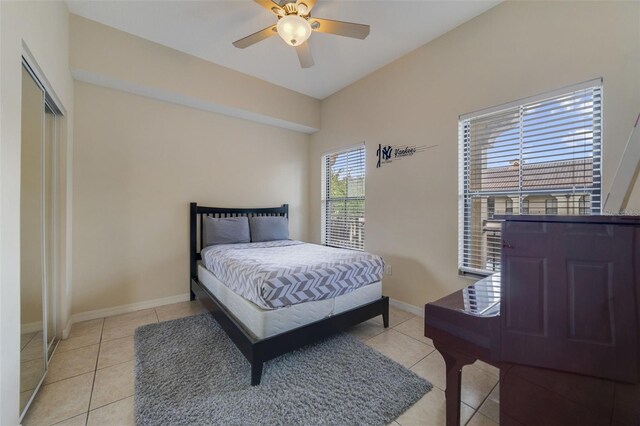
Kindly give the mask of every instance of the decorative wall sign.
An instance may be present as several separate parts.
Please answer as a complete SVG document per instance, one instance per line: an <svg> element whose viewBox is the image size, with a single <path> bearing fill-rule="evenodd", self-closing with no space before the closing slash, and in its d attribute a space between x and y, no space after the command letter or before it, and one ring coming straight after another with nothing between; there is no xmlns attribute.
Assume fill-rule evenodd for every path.
<svg viewBox="0 0 640 426"><path fill-rule="evenodd" d="M419 146L402 146L384 145L379 144L376 152L377 158L376 168L380 168L383 164L388 164L395 160L399 160L408 157L410 157L418 153L437 146L437 145L425 146L427 145Z"/></svg>

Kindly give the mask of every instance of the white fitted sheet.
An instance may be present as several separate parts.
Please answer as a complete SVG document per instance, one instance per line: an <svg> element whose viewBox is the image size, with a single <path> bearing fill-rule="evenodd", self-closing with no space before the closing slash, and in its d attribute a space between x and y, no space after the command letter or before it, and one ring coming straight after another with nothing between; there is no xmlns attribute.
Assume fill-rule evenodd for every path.
<svg viewBox="0 0 640 426"><path fill-rule="evenodd" d="M277 309L267 310L261 308L232 291L219 280L215 275L199 262L198 267L198 279L254 336L260 339L273 336L331 316L379 299L382 295L382 287L380 281L359 288L349 293L334 298L301 303Z"/></svg>

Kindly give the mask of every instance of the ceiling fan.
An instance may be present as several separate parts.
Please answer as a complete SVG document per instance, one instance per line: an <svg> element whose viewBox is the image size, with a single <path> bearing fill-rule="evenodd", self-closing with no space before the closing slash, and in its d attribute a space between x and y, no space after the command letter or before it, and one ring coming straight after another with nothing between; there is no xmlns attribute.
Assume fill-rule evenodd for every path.
<svg viewBox="0 0 640 426"><path fill-rule="evenodd" d="M370 27L366 25L311 17L311 11L317 0L281 0L277 2L273 0L254 0L261 6L278 16L278 22L275 24L234 42L235 47L243 49L272 36L277 34L288 44L295 47L302 68L309 68L315 64L307 41L313 31L360 39L364 39L369 35Z"/></svg>

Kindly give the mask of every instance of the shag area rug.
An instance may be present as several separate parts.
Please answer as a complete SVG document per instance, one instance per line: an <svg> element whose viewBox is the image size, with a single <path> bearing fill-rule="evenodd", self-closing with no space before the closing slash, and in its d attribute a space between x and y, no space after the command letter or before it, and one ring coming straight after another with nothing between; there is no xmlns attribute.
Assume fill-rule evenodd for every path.
<svg viewBox="0 0 640 426"><path fill-rule="evenodd" d="M250 365L210 314L196 316L139 327L135 334L135 416L138 425L386 425L405 411L431 389L432 385L412 372L346 334L340 334L265 363L261 385L250 387Z"/></svg>

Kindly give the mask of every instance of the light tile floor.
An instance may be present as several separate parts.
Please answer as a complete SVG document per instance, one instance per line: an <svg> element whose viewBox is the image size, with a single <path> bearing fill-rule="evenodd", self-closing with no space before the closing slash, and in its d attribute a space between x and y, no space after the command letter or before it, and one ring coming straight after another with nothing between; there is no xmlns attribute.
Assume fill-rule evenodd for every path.
<svg viewBox="0 0 640 426"><path fill-rule="evenodd" d="M74 324L68 339L61 341L51 362L45 382L23 421L23 425L62 425L71 426L94 425L125 426L134 424L134 358L133 335L136 328L142 325L198 314L205 311L199 302L185 302ZM405 426L416 425L431 426L445 425L445 379L444 362L429 340L422 335L422 319L392 307L390 311L390 328L384 329L380 318L373 319L352 328L348 332L375 349L430 381L435 388L391 424ZM462 422L469 426L497 426L499 407L498 370L484 363L478 362L463 369Z"/></svg>
<svg viewBox="0 0 640 426"><path fill-rule="evenodd" d="M25 406L28 400L32 395L42 376L45 367L44 362L44 347L42 331L21 334L20 369L20 405L21 409Z"/></svg>
<svg viewBox="0 0 640 426"><path fill-rule="evenodd" d="M390 307L390 329L383 329L381 318L376 318L353 327L348 332L395 361L410 369L433 384L434 388L396 420L392 425L411 426L409 425L436 426L445 424L445 363L438 351L433 346L433 341L423 336L423 319L395 308ZM479 361L463 368L461 419L461 424L471 426L497 426L499 419L499 393L498 389L499 369Z"/></svg>

